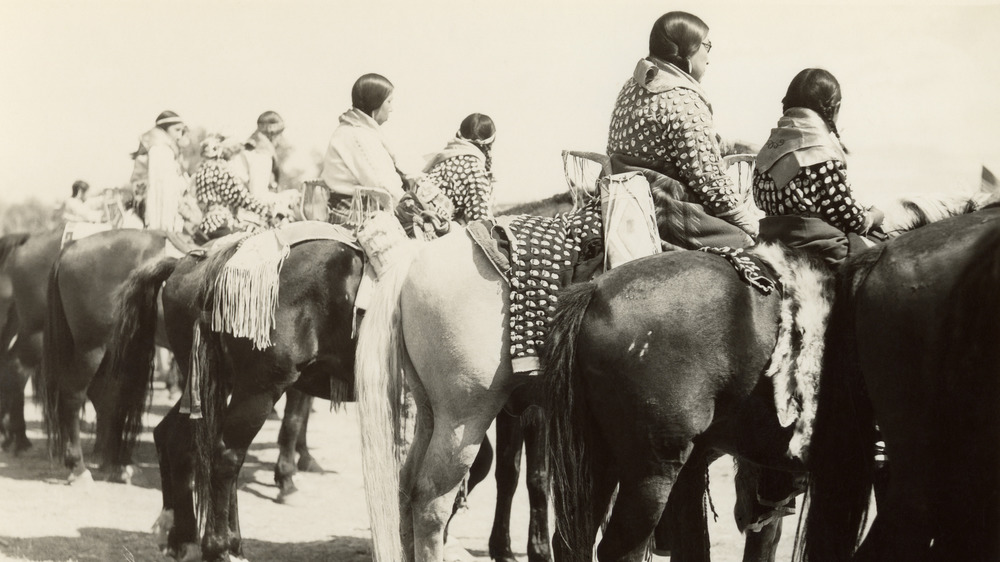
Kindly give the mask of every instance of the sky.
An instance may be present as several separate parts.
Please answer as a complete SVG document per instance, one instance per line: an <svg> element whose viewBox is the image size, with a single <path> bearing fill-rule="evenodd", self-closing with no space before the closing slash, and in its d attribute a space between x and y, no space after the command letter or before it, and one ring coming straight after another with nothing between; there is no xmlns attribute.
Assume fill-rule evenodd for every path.
<svg viewBox="0 0 1000 562"><path fill-rule="evenodd" d="M604 151L614 98L640 58L647 54L649 27L660 14L674 9L692 12L708 23L713 48L703 85L713 106L716 128L723 136L761 144L780 115L780 101L791 78L804 67L824 67L838 77L844 96L839 126L849 154L849 174L856 191L872 200L909 193L967 189L977 184L983 163L1000 172L1000 6L995 2L959 5L930 2L833 2L516 0L494 1L304 1L0 0L0 107L5 112L0 140L0 201L15 201L33 197L53 202L68 196L73 180L84 179L99 189L127 183L131 170L129 154L162 109L175 110L191 125L242 137L250 134L261 111L276 110L285 118L287 139L306 163L311 152L323 151L341 113L350 107L350 88L357 76L369 72L382 73L395 84L395 111L384 129L397 151L413 161L444 146L468 112L487 113L499 129L494 150L497 202L533 200L564 190L561 150Z"/></svg>

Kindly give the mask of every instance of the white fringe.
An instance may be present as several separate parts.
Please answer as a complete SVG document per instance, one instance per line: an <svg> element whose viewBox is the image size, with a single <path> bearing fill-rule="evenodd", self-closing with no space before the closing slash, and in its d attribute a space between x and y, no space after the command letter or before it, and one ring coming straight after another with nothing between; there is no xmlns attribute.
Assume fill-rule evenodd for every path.
<svg viewBox="0 0 1000 562"><path fill-rule="evenodd" d="M283 244L272 231L266 231L241 241L239 248L226 264L215 281L212 326L213 331L230 333L235 336L249 338L256 349L265 349L271 346L270 332L273 327L279 292L279 275L282 263L290 253L290 246Z"/></svg>
<svg viewBox="0 0 1000 562"><path fill-rule="evenodd" d="M789 446L789 451L794 457L805 459L815 418L816 404L825 343L825 331L832 305L833 274L825 267L791 257L778 245L762 245L755 248L753 253L768 262L776 271L783 287L778 337L766 374L772 381L779 423L784 427L796 424Z"/></svg>

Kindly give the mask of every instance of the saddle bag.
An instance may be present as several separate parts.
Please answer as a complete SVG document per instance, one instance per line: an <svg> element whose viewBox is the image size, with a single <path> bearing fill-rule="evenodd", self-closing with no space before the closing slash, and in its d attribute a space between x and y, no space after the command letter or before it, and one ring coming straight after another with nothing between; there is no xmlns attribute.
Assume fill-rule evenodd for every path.
<svg viewBox="0 0 1000 562"><path fill-rule="evenodd" d="M603 177L599 182L602 213L604 223L605 269L611 269L634 259L660 253L661 245L656 223L654 206L649 183L640 172L627 172Z"/></svg>

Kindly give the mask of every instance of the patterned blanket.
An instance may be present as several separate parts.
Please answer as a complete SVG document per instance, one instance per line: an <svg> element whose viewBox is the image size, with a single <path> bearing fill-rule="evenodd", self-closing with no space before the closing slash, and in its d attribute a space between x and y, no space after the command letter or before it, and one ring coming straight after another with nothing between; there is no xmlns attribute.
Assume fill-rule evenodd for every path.
<svg viewBox="0 0 1000 562"><path fill-rule="evenodd" d="M504 225L482 220L470 226L468 233L482 247L501 274L510 283L510 331L512 366L515 373L525 372L532 373L539 369L538 350L545 337L548 319L557 301L556 291L574 280L575 269L582 260L593 256L580 255L596 242L600 245L600 256L603 260L603 225L600 203L596 198L578 211L553 217L517 216Z"/></svg>

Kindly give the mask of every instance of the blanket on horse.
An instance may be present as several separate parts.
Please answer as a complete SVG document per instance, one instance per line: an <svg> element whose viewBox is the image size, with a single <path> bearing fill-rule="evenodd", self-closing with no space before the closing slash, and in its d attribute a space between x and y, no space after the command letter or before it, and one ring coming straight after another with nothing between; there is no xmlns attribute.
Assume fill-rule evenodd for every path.
<svg viewBox="0 0 1000 562"><path fill-rule="evenodd" d="M816 405L825 344L825 335L834 296L834 275L829 269L805 253L786 250L782 245L765 244L756 246L749 252L763 261L778 275L781 301L777 340L765 375L771 379L778 420L784 428L794 424L794 432L789 444L789 455L805 460L807 454L816 412Z"/></svg>
<svg viewBox="0 0 1000 562"><path fill-rule="evenodd" d="M600 201L595 199L591 201L580 210L550 218L524 215L498 221L483 220L472 223L467 231L476 243L483 248L493 264L510 285L510 318L509 322L512 364L515 373L537 371L539 367L538 350L545 338L549 316L554 309L558 290L573 281L576 268L582 262L592 258L583 251L588 241L599 240L603 250L603 224Z"/></svg>
<svg viewBox="0 0 1000 562"><path fill-rule="evenodd" d="M795 426L789 445L789 455L805 460L808 450L808 445L811 437L825 342L825 333L833 298L833 273L817 260L811 259L807 252L788 250L779 244L757 245L749 250L726 248L701 248L701 250L727 259L744 282L765 295L775 293L781 299L777 338L765 375L771 379L776 410L779 422L784 427ZM767 270L772 271L777 280L767 277Z"/></svg>
<svg viewBox="0 0 1000 562"><path fill-rule="evenodd" d="M281 266L292 246L306 241L322 239L339 241L359 249L354 233L341 226L317 221L301 221L286 224L279 228L248 236L244 235L234 241L239 247L223 268L215 282L211 329L251 339L256 349L265 349L271 345L270 333L278 301L279 275Z"/></svg>

